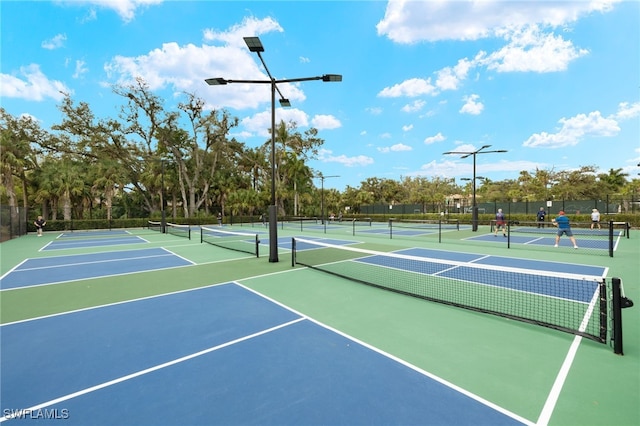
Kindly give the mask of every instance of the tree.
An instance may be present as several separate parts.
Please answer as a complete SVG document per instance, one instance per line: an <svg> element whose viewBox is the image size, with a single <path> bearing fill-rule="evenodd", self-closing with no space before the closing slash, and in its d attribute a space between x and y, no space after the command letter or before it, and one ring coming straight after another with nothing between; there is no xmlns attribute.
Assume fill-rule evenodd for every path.
<svg viewBox="0 0 640 426"><path fill-rule="evenodd" d="M4 108L0 108L0 183L4 189L10 208L12 219L17 224L18 206L18 196L16 185L21 185L22 205L25 211L28 207L28 186L27 171L36 168L35 152L31 146L33 142L46 139L46 134L35 120L28 116L17 118L9 114Z"/></svg>
<svg viewBox="0 0 640 426"><path fill-rule="evenodd" d="M607 174L602 174L598 175L599 180L606 185L606 190L609 192L617 193L627 182L626 178L629 176L628 173L623 173L621 168L616 169L610 169Z"/></svg>
<svg viewBox="0 0 640 426"><path fill-rule="evenodd" d="M319 147L325 142L317 136L317 130L312 128L304 132L304 135L297 131L297 126L295 122L289 122L287 125L283 120L276 126L275 133L276 148L275 157L275 172L276 200L277 210L280 215L286 214L284 206L284 199L287 195L287 188L290 182L295 181L296 177L289 175L288 172L298 173L295 168L287 167L286 162L292 158L304 162L317 157ZM271 141L265 142L265 152L270 153L271 145ZM292 153L295 157L290 157L288 153Z"/></svg>

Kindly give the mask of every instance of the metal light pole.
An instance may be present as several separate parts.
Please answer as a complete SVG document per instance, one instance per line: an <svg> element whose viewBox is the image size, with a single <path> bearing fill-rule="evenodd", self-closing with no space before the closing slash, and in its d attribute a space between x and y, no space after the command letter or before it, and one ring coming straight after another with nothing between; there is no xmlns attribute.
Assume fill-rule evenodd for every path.
<svg viewBox="0 0 640 426"><path fill-rule="evenodd" d="M164 204L164 161L162 158L161 163L161 192L160 196L161 200L161 233L166 233L166 216Z"/></svg>
<svg viewBox="0 0 640 426"><path fill-rule="evenodd" d="M270 249L269 262L278 262L277 227L277 215L276 196L275 179L276 175L275 156L275 93L277 90L280 95L280 104L283 106L291 106L289 100L283 97L276 83L285 83L318 80L325 82L338 82L342 81L342 75L336 74L325 74L321 76L298 78L276 80L271 74L261 54L264 50L262 43L258 37L244 37L244 41L251 52L257 53L269 77L269 80L235 80L220 78L213 78L205 79L206 83L210 85L224 85L234 83L263 84L269 84L271 88L271 204L269 207L269 243Z"/></svg>
<svg viewBox="0 0 640 426"><path fill-rule="evenodd" d="M485 145L480 148L474 151L470 152L450 151L442 154L445 155L454 154L463 155L459 158L464 159L473 156L473 160L472 197L472 231L478 231L478 210L476 200L476 158L477 154L500 153L504 153L508 150L502 150L482 151L485 149L490 147L492 145Z"/></svg>

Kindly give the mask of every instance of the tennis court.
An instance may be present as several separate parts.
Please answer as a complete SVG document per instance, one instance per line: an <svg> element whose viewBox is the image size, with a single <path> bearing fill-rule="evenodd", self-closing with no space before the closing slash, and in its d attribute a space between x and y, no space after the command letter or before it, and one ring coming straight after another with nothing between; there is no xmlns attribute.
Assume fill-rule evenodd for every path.
<svg viewBox="0 0 640 426"><path fill-rule="evenodd" d="M506 248L468 244L471 231L456 232L457 241L388 239L360 234L352 239L339 224L337 229L279 230L279 262L271 263L266 258L149 230L129 230L138 243L109 244L119 234L72 236L74 241L104 240L105 244L69 247L63 254L41 249L60 237L49 233L39 239L33 235L3 243L1 280L2 422L33 421L42 424L409 424L638 424L639 373L638 309L624 309L625 356L614 355L610 346L577 335L383 290L290 262L295 237L297 256L317 256L319 246L369 250L375 256L349 256L348 262L390 275L385 280L396 283L402 274L417 274L408 266L387 260L405 256L423 264L425 258L440 278L472 285L459 271L473 270L474 285L486 288L524 280L511 274L513 268L544 279L553 288L552 276L622 277L628 298L638 298L638 262L629 262L640 254L637 238L622 241L616 258L596 258L576 252L538 251L516 258ZM582 292L538 296L584 306L597 289L579 285ZM242 244L252 246L254 231L236 226ZM261 251L270 243L263 229L258 233ZM488 272L489 281L480 281L478 271Z"/></svg>

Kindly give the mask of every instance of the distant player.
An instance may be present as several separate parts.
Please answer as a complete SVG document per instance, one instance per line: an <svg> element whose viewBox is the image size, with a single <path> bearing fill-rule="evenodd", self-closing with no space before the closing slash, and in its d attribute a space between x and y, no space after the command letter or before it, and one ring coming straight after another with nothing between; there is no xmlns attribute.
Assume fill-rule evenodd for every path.
<svg viewBox="0 0 640 426"><path fill-rule="evenodd" d="M557 234L555 238L555 243L554 247L558 247L559 242L562 235L566 235L570 240L572 242L575 249L579 249L578 248L576 241L571 230L569 217L565 216L564 211L560 211L559 216L552 220L552 221L558 228Z"/></svg>
<svg viewBox="0 0 640 426"><path fill-rule="evenodd" d="M37 236L40 237L43 235L43 229L46 224L46 222L42 216L38 216L36 220L35 219L34 224L37 230Z"/></svg>
<svg viewBox="0 0 640 426"><path fill-rule="evenodd" d="M601 229L600 222L600 214L598 210L594 208L592 211L591 216L592 224L591 222L591 227L592 231L596 225L598 229Z"/></svg>
<svg viewBox="0 0 640 426"><path fill-rule="evenodd" d="M506 232L506 223L505 216L502 210L503 209L498 209L498 211L495 216L496 224L494 235L495 237L500 229L502 229L503 235L505 237L507 237Z"/></svg>
<svg viewBox="0 0 640 426"><path fill-rule="evenodd" d="M540 207L539 212L538 210L537 216L538 228L544 228L544 224L547 212L546 214L544 207Z"/></svg>

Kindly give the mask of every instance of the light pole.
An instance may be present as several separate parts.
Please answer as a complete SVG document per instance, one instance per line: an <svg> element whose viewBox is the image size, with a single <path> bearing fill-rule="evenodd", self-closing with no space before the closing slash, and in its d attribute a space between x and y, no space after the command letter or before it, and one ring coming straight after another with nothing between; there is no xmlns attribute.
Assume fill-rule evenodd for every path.
<svg viewBox="0 0 640 426"><path fill-rule="evenodd" d="M341 176L335 175L325 176L321 174L317 176L321 179L321 224L325 224L325 220L324 201L324 180L327 178L336 178Z"/></svg>
<svg viewBox="0 0 640 426"><path fill-rule="evenodd" d="M206 83L210 85L224 85L234 83L263 84L269 84L271 89L271 204L269 208L269 243L270 249L269 262L278 262L277 229L277 214L276 197L275 178L276 174L275 157L275 93L277 90L280 95L280 104L283 106L291 106L289 100L283 97L281 92L277 87L277 83L285 83L318 80L325 82L338 82L342 81L342 75L336 74L325 74L321 76L298 78L276 80L271 74L261 54L264 50L262 43L258 37L244 37L244 41L251 52L257 53L269 77L269 80L247 80L216 78L205 79Z"/></svg>
<svg viewBox="0 0 640 426"><path fill-rule="evenodd" d="M161 208L161 233L166 233L166 214L164 204L164 159L161 159L161 192L160 196Z"/></svg>
<svg viewBox="0 0 640 426"><path fill-rule="evenodd" d="M473 160L472 197L472 231L478 231L478 212L476 200L476 158L477 154L502 153L508 152L506 150L502 150L482 151L485 149L490 147L492 145L485 145L480 148L474 151L470 152L450 151L442 154L445 155L454 154L463 155L459 158L464 159L473 156Z"/></svg>
<svg viewBox="0 0 640 426"><path fill-rule="evenodd" d="M468 182L481 180L486 179L484 176L477 176L476 175L475 180L471 178L460 178L461 181L468 181ZM472 213L473 211L473 205L475 205L475 203L472 203Z"/></svg>

